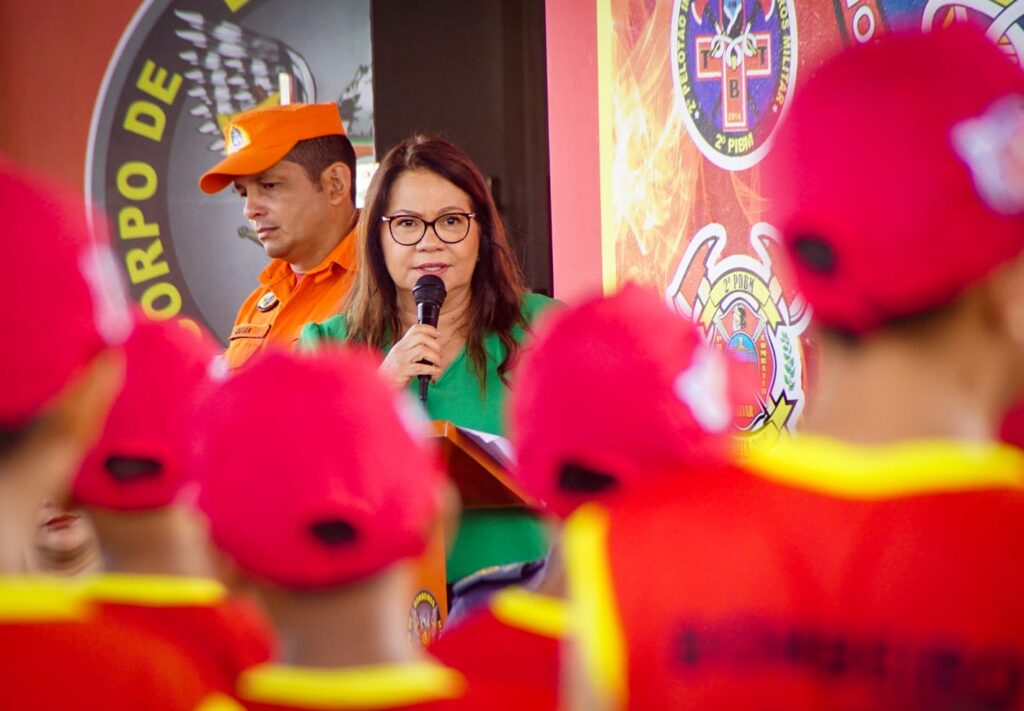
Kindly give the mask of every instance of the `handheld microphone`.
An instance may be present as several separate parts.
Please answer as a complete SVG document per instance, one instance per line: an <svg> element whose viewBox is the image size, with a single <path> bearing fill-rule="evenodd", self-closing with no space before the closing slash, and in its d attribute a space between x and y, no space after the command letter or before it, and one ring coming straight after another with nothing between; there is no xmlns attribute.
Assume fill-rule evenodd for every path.
<svg viewBox="0 0 1024 711"><path fill-rule="evenodd" d="M413 289L413 294L417 309L417 319L419 324L424 324L436 327L438 323L441 307L446 297L446 288L442 279L435 275L427 274L420 277L416 282ZM419 375L419 398L421 402L425 403L427 399L427 392L430 379L429 375ZM430 363L424 359L420 363Z"/></svg>

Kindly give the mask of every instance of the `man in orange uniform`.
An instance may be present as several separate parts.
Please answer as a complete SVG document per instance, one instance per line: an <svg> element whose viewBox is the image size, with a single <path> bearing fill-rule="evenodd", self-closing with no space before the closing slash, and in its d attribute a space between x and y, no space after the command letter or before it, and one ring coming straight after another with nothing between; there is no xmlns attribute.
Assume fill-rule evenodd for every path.
<svg viewBox="0 0 1024 711"><path fill-rule="evenodd" d="M38 510L44 499L65 500L71 477L99 430L120 385L123 367L118 347L132 325L123 294L118 292L116 267L101 247L89 242L81 203L62 198L0 161L0 203L9 227L0 235L10 270L8 286L19 295L20 303L5 323L12 338L0 352L0 594L0 649L4 650L0 671L1 707L15 709L230 709L239 707L224 695L215 695L198 677L194 665L176 648L151 635L98 616L77 591L51 579L21 575L22 554L33 538ZM40 279L40 266L45 266L46 279Z"/></svg>
<svg viewBox="0 0 1024 711"><path fill-rule="evenodd" d="M354 232L358 214L355 205L355 154L334 103L320 104L293 104L253 110L235 117L224 129L227 157L200 177L199 186L210 195L232 185L245 202L243 213L272 261L259 276L260 284L240 307L225 356L231 369L239 368L269 342L291 347L305 322L322 321L339 311L357 264Z"/></svg>
<svg viewBox="0 0 1024 711"><path fill-rule="evenodd" d="M598 297L556 315L543 325L518 368L510 409L510 426L517 452L516 479L548 514L554 549L543 569L524 585L497 591L488 603L448 629L429 651L442 661L474 678L533 690L546 708L556 708L559 694L559 653L566 622L564 579L559 542L562 521L582 503L649 486L662 475L684 476L687 469L728 460L731 449L730 427L736 394L730 391L728 360L705 344L693 326L671 310L658 293L629 284L613 297Z"/></svg>
<svg viewBox="0 0 1024 711"><path fill-rule="evenodd" d="M820 326L821 364L819 387L800 436L754 455L742 471L699 472L680 482L603 507L581 507L567 525L565 547L578 656L572 665L587 682L573 685L575 708L784 708L875 709L1024 708L1024 566L1024 454L997 441L999 422L1024 389L1024 72L976 28L957 26L928 33L893 34L842 52L806 80L781 125L765 181L793 270Z"/></svg>
<svg viewBox="0 0 1024 711"><path fill-rule="evenodd" d="M236 678L246 668L270 659L273 638L268 624L252 601L230 596L215 577L202 517L184 498L190 481L184 460L191 440L191 420L197 395L212 385L206 374L216 350L211 337L199 337L171 321L153 322L140 318L124 346L126 370L124 387L113 406L98 443L90 450L73 484L73 499L91 516L97 534L105 572L86 578L81 586L84 595L112 619L148 631L180 648L200 669L203 681L222 692L233 692Z"/></svg>

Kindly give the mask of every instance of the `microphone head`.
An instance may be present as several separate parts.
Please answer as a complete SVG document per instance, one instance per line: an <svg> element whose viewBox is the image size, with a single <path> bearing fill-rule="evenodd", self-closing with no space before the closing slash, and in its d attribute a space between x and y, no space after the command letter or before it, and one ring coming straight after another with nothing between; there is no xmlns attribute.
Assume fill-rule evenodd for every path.
<svg viewBox="0 0 1024 711"><path fill-rule="evenodd" d="M426 303L433 304L438 306L442 305L446 297L446 288L442 278L432 274L427 274L420 277L416 282L413 289L414 300L416 304L422 304Z"/></svg>

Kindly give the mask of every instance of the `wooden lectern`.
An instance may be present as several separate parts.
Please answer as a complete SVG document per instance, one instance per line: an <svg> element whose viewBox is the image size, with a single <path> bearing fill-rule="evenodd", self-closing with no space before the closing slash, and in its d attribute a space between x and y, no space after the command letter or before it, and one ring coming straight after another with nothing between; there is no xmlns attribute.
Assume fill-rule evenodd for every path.
<svg viewBox="0 0 1024 711"><path fill-rule="evenodd" d="M500 454L481 438L482 433L460 428L448 420L433 421L434 433L439 442L446 471L458 490L465 509L512 507L533 507L531 499L510 477ZM418 563L419 580L410 609L408 628L410 639L425 644L432 640L443 626L447 617L446 564L446 538L452 533L438 529Z"/></svg>

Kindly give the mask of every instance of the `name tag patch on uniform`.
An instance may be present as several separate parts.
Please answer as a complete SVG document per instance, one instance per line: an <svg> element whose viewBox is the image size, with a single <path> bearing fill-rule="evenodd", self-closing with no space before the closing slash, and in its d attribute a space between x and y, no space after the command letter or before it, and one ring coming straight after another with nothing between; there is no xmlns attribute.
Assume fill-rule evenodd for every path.
<svg viewBox="0 0 1024 711"><path fill-rule="evenodd" d="M275 294L271 291L267 291L259 300L256 305L256 308L261 312L267 312L275 308L279 304L279 300Z"/></svg>
<svg viewBox="0 0 1024 711"><path fill-rule="evenodd" d="M266 336L270 329L270 324L241 324L234 327L230 335L229 339L248 338L255 338L260 339Z"/></svg>

